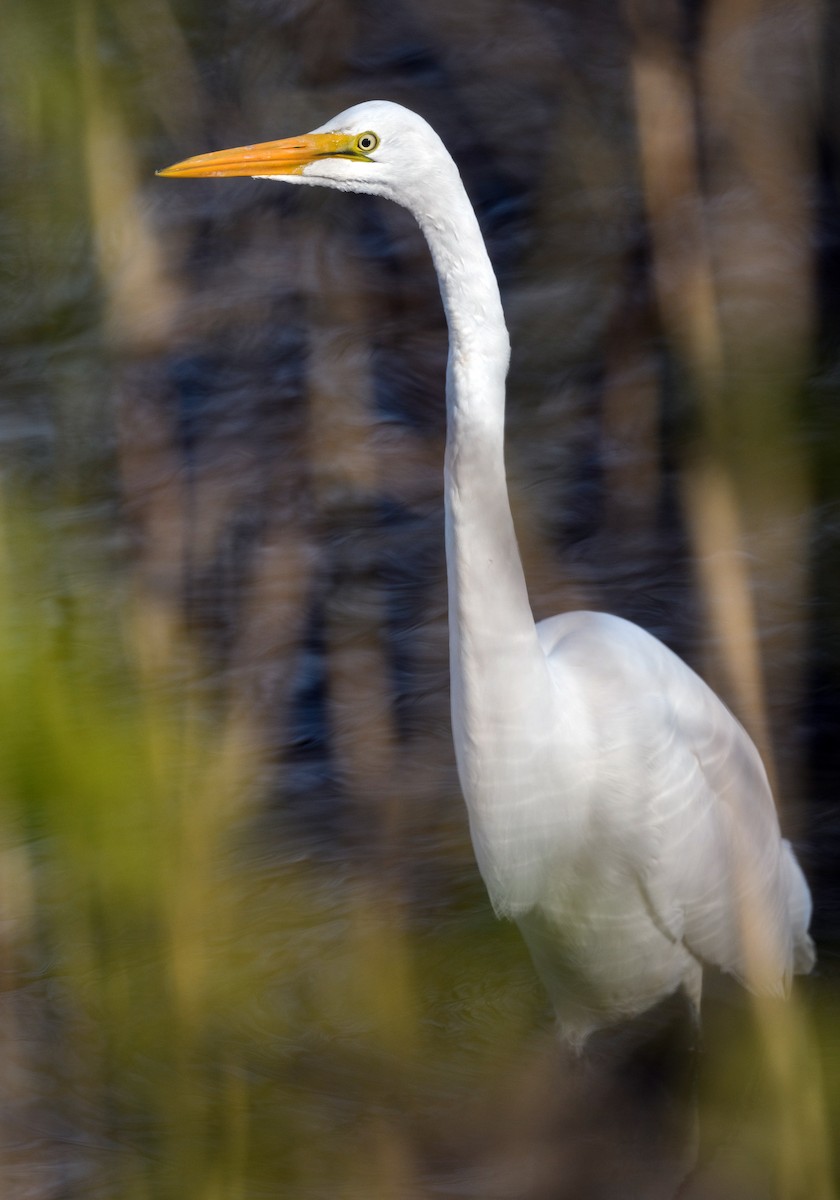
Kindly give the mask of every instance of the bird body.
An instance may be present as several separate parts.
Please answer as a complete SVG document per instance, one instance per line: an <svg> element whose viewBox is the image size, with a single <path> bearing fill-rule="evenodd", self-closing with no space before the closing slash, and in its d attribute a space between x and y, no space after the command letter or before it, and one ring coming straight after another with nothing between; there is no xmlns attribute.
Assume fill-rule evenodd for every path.
<svg viewBox="0 0 840 1200"><path fill-rule="evenodd" d="M176 176L245 175L372 193L400 203L415 215L433 255L449 330L445 499L453 737L477 860L495 910L518 923L554 1004L562 1034L578 1045L594 1030L642 1012L683 985L698 1006L704 963L729 971L757 991L784 992L794 971L808 971L813 963L809 891L788 843L781 838L771 791L758 752L742 727L701 679L658 640L628 621L602 613L574 612L534 624L514 530L504 467L504 411L509 342L498 288L476 217L455 165L438 136L422 118L399 105L377 100L349 109L309 135L191 158L161 173Z"/></svg>
<svg viewBox="0 0 840 1200"><path fill-rule="evenodd" d="M524 798L514 814L485 830L480 816L472 822L474 844L495 907L518 922L568 1038L580 1042L595 1029L646 1010L682 985L699 1007L702 965L715 965L759 991L783 994L793 972L810 970L814 955L807 932L811 897L790 846L780 835L767 776L751 739L709 687L678 657L638 626L608 614L579 612L557 616L536 626L557 696L545 721L547 730L538 781L533 784L512 772L498 790Z"/></svg>

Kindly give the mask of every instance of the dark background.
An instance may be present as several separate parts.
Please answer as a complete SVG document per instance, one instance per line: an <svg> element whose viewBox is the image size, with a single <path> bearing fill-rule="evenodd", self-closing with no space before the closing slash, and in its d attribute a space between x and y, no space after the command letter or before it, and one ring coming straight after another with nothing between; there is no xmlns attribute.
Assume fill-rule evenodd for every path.
<svg viewBox="0 0 840 1200"><path fill-rule="evenodd" d="M786 1104L811 1114L793 1144L829 1144L839 1052L831 1038L837 938L840 472L840 106L836 81L840 9L814 0L685 2L250 0L196 4L10 0L0 50L0 464L5 484L11 647L42 647L8 681L6 796L10 848L7 1045L17 1066L8 1083L8 1195L167 1195L564 1196L635 1194L624 1149L604 1183L586 1133L573 1125L546 1074L551 1022L515 934L493 924L471 856L449 739L442 481L446 331L434 274L422 238L405 212L376 199L252 181L161 181L153 170L194 153L304 132L362 99L389 98L422 112L449 145L477 210L500 283L512 339L507 457L511 499L536 616L586 606L635 619L693 663L747 725L767 760L783 819L812 883L821 966L801 1001L818 1030L795 1078L818 1090L811 1054L826 1070L825 1092ZM722 1167L697 1195L770 1194L772 1131L766 1150ZM92 708L83 729L59 738L48 719L56 687L72 710L81 686ZM803 1196L830 1195L826 1171L811 1164L797 1169ZM68 833L67 806L90 823ZM166 1068L179 1062L177 1101Z"/></svg>

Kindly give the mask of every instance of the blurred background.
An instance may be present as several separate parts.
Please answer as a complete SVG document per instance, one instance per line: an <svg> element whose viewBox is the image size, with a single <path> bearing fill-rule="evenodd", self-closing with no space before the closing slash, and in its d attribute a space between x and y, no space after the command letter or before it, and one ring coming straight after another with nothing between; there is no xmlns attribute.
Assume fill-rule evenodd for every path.
<svg viewBox="0 0 840 1200"><path fill-rule="evenodd" d="M585 606L635 619L694 664L740 717L759 744L814 894L820 965L785 1009L718 1024L700 1091L701 1164L686 1197L832 1197L840 1110L840 1025L838 1021L840 690L840 9L816 0L149 0L5 0L0 58L0 1182L5 1198L463 1198L541 1200L673 1196L682 1171L632 1119L643 1089L606 1102L594 1076L583 1085L555 1046L548 1007L515 930L494 921L473 861L450 743L442 502L446 328L423 239L403 211L375 199L245 180L169 182L153 170L194 153L304 132L363 99L389 98L422 112L450 146L477 210L500 282L512 338L507 457L511 499L536 616Z"/></svg>

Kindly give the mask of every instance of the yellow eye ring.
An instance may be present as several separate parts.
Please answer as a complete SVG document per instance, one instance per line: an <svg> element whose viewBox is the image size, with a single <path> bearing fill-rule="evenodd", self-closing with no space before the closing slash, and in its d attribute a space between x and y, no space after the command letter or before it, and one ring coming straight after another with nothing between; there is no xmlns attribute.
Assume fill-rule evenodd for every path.
<svg viewBox="0 0 840 1200"><path fill-rule="evenodd" d="M358 135L355 140L355 145L357 150L364 154L368 154L376 150L380 143L379 137L373 131L367 131Z"/></svg>

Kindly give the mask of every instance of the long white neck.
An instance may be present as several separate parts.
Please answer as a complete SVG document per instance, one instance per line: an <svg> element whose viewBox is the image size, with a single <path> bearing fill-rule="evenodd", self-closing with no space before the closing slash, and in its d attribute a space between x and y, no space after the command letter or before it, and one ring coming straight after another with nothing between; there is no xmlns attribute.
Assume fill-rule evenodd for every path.
<svg viewBox="0 0 840 1200"><path fill-rule="evenodd" d="M445 505L453 724L461 780L468 802L483 791L474 771L480 770L479 756L470 756L470 746L480 740L504 738L503 730L518 726L516 711L526 694L532 704L550 689L544 656L536 635L509 504L504 463L505 382L509 360L509 341L497 283L474 212L453 164L451 185L426 198L424 210L416 214L433 256L447 318L450 339L447 378L448 419L445 473Z"/></svg>

